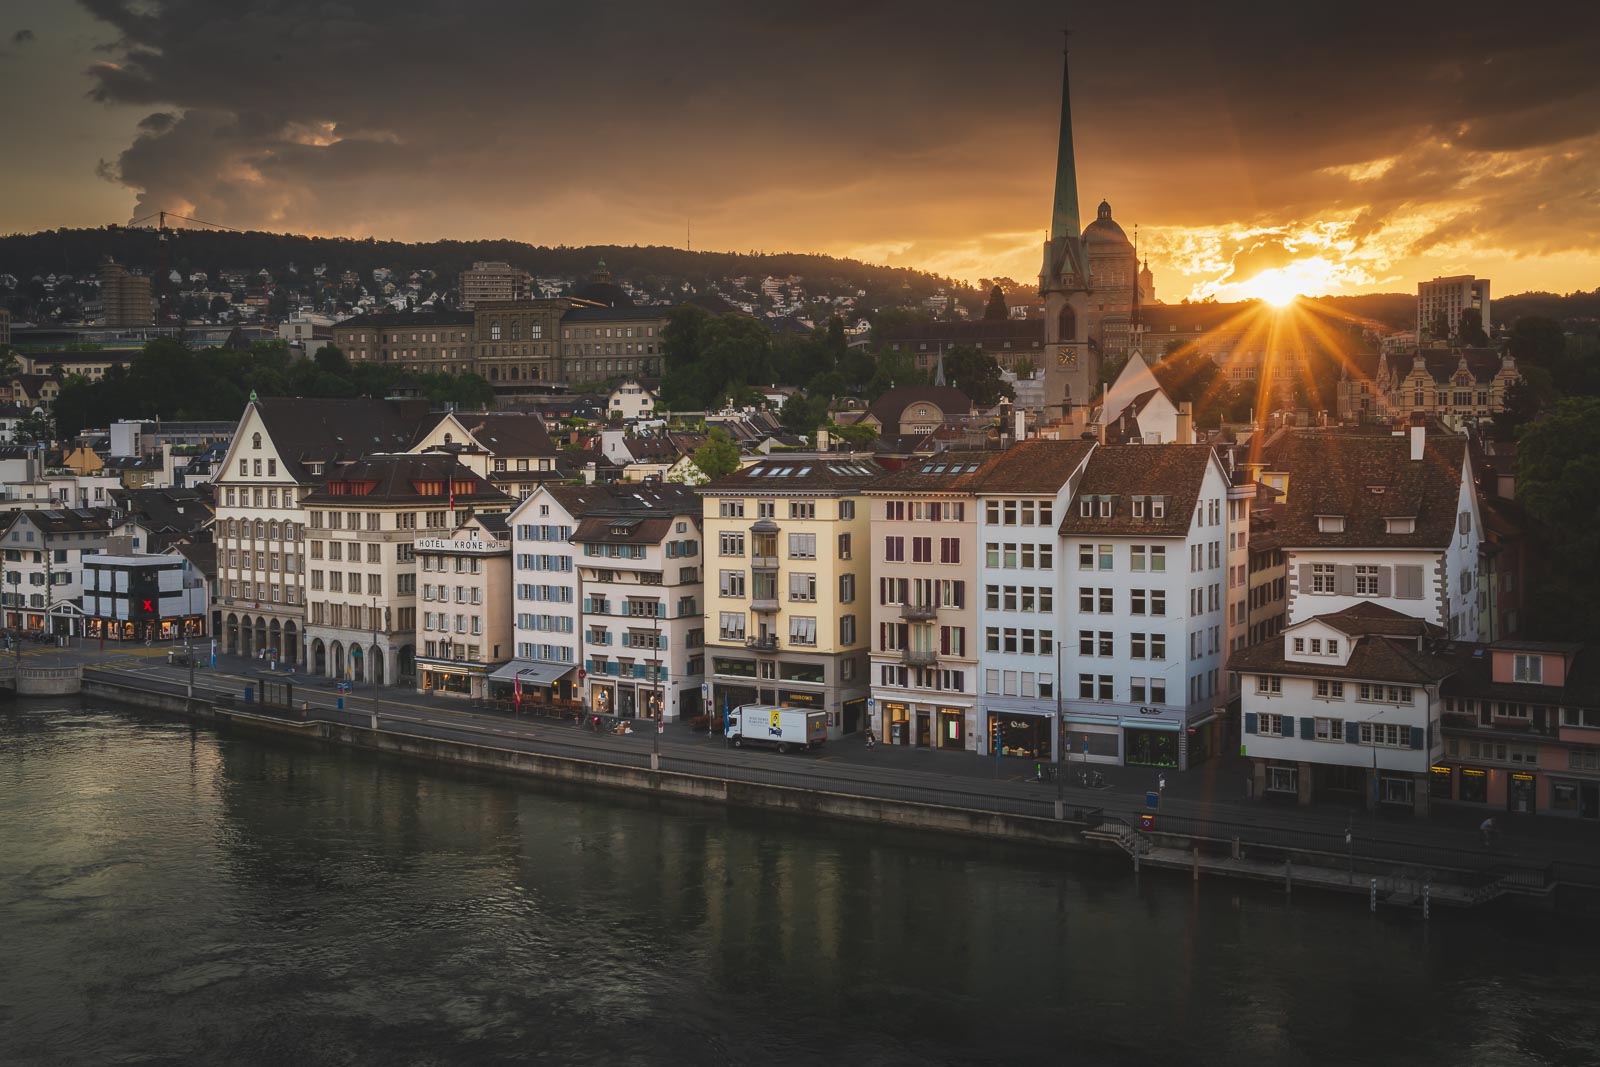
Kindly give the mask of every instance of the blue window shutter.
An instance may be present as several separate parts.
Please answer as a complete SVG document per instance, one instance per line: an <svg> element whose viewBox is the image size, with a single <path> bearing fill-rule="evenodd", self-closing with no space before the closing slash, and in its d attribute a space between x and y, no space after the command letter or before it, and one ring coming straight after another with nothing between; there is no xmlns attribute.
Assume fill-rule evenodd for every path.
<svg viewBox="0 0 1600 1067"><path fill-rule="evenodd" d="M1244 715L1244 733L1253 734L1257 733L1257 713L1247 711Z"/></svg>
<svg viewBox="0 0 1600 1067"><path fill-rule="evenodd" d="M1302 717L1300 720L1300 738L1309 740L1315 738L1315 717Z"/></svg>
<svg viewBox="0 0 1600 1067"><path fill-rule="evenodd" d="M1359 722L1351 721L1347 721L1345 725L1345 737L1346 743L1353 744L1360 744L1360 737Z"/></svg>
<svg viewBox="0 0 1600 1067"><path fill-rule="evenodd" d="M1425 740L1425 730L1421 727L1411 726L1410 747L1415 750L1419 750L1424 748Z"/></svg>

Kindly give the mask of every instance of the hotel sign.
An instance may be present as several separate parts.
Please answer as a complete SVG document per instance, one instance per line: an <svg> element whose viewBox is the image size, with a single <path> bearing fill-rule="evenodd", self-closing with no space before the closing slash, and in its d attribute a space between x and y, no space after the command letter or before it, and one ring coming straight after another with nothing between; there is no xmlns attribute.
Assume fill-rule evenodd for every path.
<svg viewBox="0 0 1600 1067"><path fill-rule="evenodd" d="M417 538L414 543L415 550L419 552L431 552L481 554L491 554L507 552L512 548L509 542L496 540L489 541L473 539L454 540L437 538Z"/></svg>

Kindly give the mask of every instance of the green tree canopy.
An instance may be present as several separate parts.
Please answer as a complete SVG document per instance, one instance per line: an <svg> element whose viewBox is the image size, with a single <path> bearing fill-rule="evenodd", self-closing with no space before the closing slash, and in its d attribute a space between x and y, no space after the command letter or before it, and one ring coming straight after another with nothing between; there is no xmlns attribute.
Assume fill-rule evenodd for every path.
<svg viewBox="0 0 1600 1067"><path fill-rule="evenodd" d="M720 427L712 427L704 444L693 453L693 462L710 479L716 479L737 471L740 464L740 452L732 437Z"/></svg>
<svg viewBox="0 0 1600 1067"><path fill-rule="evenodd" d="M956 346L947 351L944 358L946 380L967 395L977 406L986 407L997 403L1002 397L1015 399L1014 389L1001 378L1001 367L994 357L970 347Z"/></svg>
<svg viewBox="0 0 1600 1067"><path fill-rule="evenodd" d="M1009 314L1004 293L999 284L994 284L990 291L982 319L989 321L1002 320L1007 319Z"/></svg>
<svg viewBox="0 0 1600 1067"><path fill-rule="evenodd" d="M1600 640L1600 614L1592 610L1600 595L1600 477L1600 398L1563 398L1541 418L1523 427L1518 438L1517 469L1517 497L1528 512L1543 524L1545 555L1559 564L1547 567L1532 596L1524 600L1530 607L1526 621L1529 632L1542 637L1589 641Z"/></svg>

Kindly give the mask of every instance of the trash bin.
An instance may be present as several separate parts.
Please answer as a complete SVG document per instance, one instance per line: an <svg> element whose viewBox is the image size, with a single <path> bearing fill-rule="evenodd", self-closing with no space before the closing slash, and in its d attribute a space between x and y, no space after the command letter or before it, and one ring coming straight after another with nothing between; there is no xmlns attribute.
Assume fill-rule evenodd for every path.
<svg viewBox="0 0 1600 1067"><path fill-rule="evenodd" d="M344 710L344 700L343 696L338 696L336 699L336 710Z"/></svg>
<svg viewBox="0 0 1600 1067"><path fill-rule="evenodd" d="M247 704L253 702L254 687L250 685L247 685L244 690L244 700Z"/></svg>

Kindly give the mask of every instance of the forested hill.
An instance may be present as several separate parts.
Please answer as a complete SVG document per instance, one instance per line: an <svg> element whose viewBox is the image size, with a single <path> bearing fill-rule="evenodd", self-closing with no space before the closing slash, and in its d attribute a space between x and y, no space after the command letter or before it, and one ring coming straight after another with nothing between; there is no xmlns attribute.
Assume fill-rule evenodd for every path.
<svg viewBox="0 0 1600 1067"><path fill-rule="evenodd" d="M513 240L441 241L417 243L371 239L325 238L265 232L236 232L190 229L173 232L169 266L181 272L235 270L280 272L292 264L303 273L321 265L334 275L350 270L368 278L373 269L433 271L436 286L453 286L458 274L477 260L505 261L541 276L588 277L602 258L617 277L663 295L685 282L698 287L709 281L744 276L800 276L811 290L864 290L870 295L902 294L905 301L933 294L938 288L965 289L964 284L919 271L804 253L699 252L664 246L539 246ZM64 272L79 276L91 274L103 256L151 273L159 266L156 233L146 228L111 227L95 229L66 229L0 237L0 272L26 278L42 272Z"/></svg>

